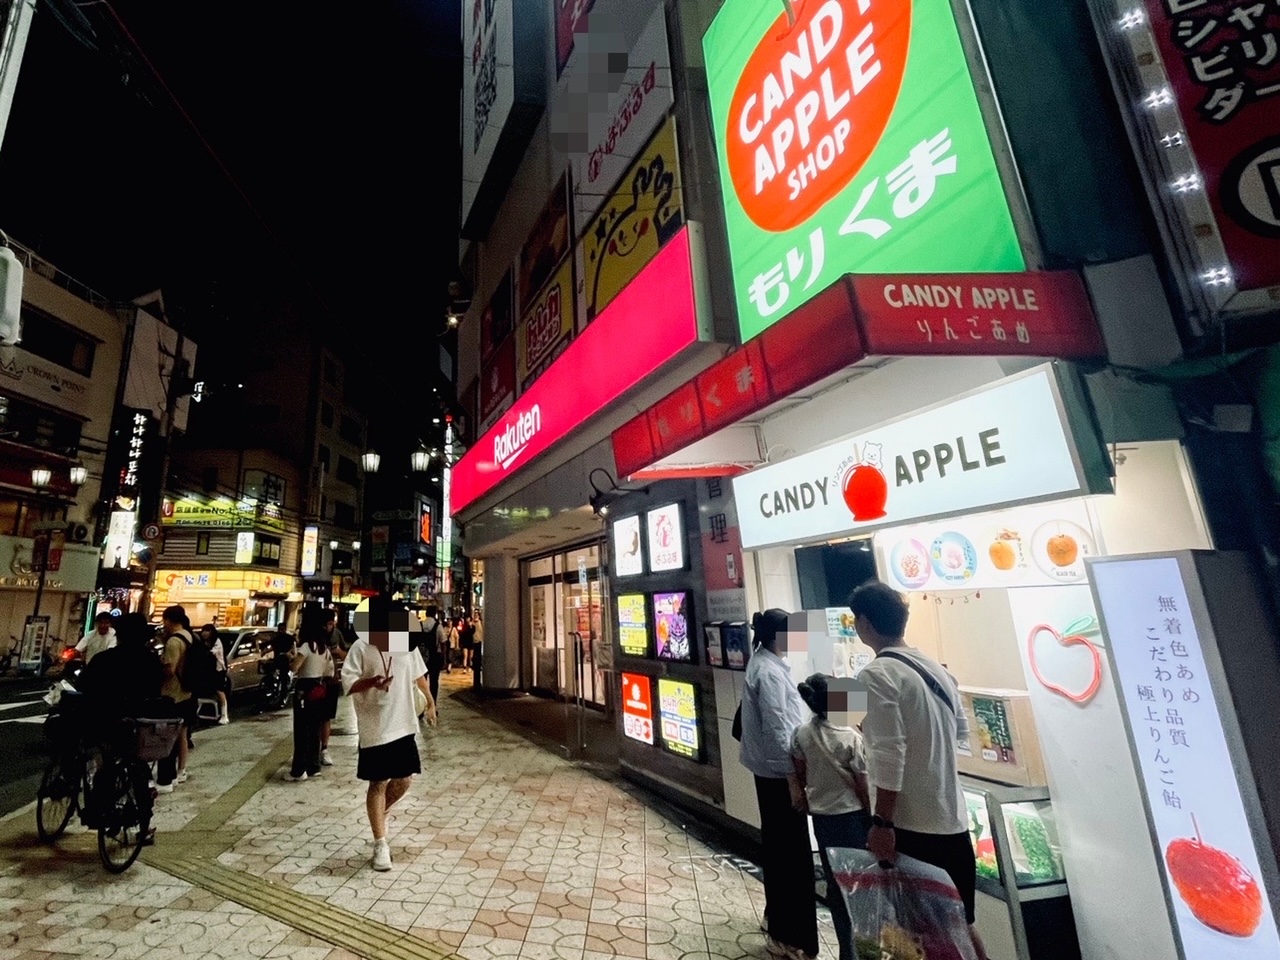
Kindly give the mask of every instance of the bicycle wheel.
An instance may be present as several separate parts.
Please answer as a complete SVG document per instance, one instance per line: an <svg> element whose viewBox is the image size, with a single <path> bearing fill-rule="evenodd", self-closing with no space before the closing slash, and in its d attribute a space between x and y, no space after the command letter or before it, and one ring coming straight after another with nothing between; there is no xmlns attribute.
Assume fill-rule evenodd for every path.
<svg viewBox="0 0 1280 960"><path fill-rule="evenodd" d="M38 789L36 815L38 834L42 841L51 842L63 833L76 809L78 795L79 769L70 769L64 758L55 754L50 760Z"/></svg>
<svg viewBox="0 0 1280 960"><path fill-rule="evenodd" d="M137 859L143 845L149 824L144 822L142 804L126 765L117 763L110 771L111 789L102 796L103 803L99 809L98 846L104 867L111 873L122 873ZM100 771L99 777L106 775L108 771Z"/></svg>

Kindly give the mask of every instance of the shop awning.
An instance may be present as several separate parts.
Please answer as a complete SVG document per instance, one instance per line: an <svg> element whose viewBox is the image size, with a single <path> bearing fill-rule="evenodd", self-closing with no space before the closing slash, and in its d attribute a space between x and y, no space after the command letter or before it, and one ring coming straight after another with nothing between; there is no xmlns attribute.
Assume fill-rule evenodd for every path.
<svg viewBox="0 0 1280 960"><path fill-rule="evenodd" d="M1049 357L1086 360L1105 356L1104 344L1082 279L1072 270L1013 274L847 275L612 433L612 444L619 477L632 477L703 439L855 367L876 366L890 357L921 356ZM736 458L722 476L763 461L764 450L748 464ZM715 463L664 464L661 469L703 470Z"/></svg>

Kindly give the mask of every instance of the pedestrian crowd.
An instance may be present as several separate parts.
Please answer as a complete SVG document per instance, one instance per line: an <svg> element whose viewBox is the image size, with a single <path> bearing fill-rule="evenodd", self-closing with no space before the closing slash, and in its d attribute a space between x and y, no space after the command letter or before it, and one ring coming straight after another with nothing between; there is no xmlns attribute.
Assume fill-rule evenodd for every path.
<svg viewBox="0 0 1280 960"><path fill-rule="evenodd" d="M904 597L876 580L855 589L849 599L857 636L877 654L856 678L867 699L861 727L852 726L851 685L820 673L794 684L786 656L806 653L808 623L793 623L788 612L771 608L753 617L754 647L733 734L740 739L740 761L754 775L761 823L766 948L777 960L811 960L819 950L808 817L812 820L842 960L855 960L852 923L826 852L831 848L866 849L884 866L905 855L943 870L952 881L962 903L976 956L987 957L975 927L976 864L955 757L958 745L970 735L957 683L943 667L903 641L909 609Z"/></svg>

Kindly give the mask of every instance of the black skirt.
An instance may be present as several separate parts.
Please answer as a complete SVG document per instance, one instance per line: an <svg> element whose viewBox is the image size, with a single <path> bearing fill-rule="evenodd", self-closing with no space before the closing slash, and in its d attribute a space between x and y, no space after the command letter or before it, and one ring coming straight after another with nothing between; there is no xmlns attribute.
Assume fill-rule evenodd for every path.
<svg viewBox="0 0 1280 960"><path fill-rule="evenodd" d="M360 747L358 751L357 778L361 780L375 782L409 777L421 773L421 762L415 734L373 747Z"/></svg>

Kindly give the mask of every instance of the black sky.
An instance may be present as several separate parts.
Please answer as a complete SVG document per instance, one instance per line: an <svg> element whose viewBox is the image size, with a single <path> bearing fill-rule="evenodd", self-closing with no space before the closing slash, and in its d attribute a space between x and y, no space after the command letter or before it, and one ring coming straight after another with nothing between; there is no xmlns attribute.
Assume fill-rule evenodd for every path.
<svg viewBox="0 0 1280 960"><path fill-rule="evenodd" d="M127 299L160 286L187 311L195 334L250 331L288 303L310 322L341 330L439 329L457 252L457 93L460 73L459 0L363 0L359 3L265 1L244 5L195 4L162 0L119 0L83 6L99 50L88 49L57 18L69 0L45 0L37 10L0 159L0 228L109 297ZM231 176L225 174L164 92L166 85ZM164 83L151 76L140 56L147 57ZM112 9L126 29L111 28Z"/></svg>

